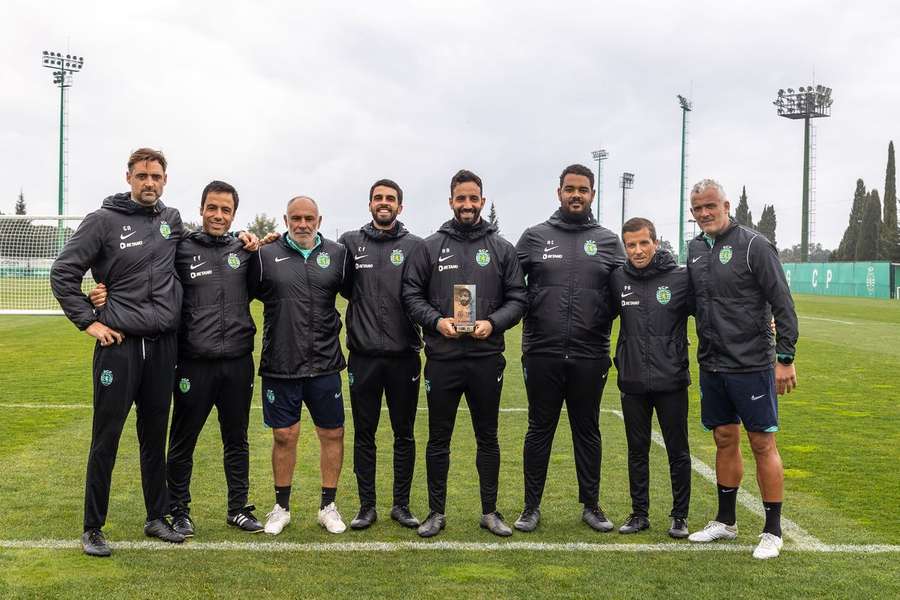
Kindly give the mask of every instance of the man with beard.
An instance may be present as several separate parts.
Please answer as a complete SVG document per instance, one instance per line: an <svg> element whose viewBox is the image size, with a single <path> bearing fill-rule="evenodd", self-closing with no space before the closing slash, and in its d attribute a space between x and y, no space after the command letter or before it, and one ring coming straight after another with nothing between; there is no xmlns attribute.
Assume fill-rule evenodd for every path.
<svg viewBox="0 0 900 600"><path fill-rule="evenodd" d="M504 367L504 331L515 325L525 311L526 299L523 277L512 245L498 235L497 228L479 217L485 204L481 179L471 171L461 170L451 178L449 204L455 217L443 224L439 231L428 237L415 255L410 258L403 282L403 300L410 317L423 328L426 345L425 387L429 410L429 437L426 453L430 513L417 532L422 537L434 537L444 528L447 479L450 461L450 443L461 395L465 394L476 438L476 464L479 476L482 514L480 525L496 535L507 536L513 534L496 507L500 457L497 428ZM475 325L471 334L461 334L454 326L453 309L454 285L475 285Z"/></svg>
<svg viewBox="0 0 900 600"><path fill-rule="evenodd" d="M740 425L746 430L756 465L757 479L765 511L765 526L752 556L762 559L777 557L783 544L780 520L785 476L774 436L779 429L777 395L788 393L797 385L794 357L798 333L798 323L793 301L775 246L759 233L739 225L729 215L730 205L720 184L706 178L693 187L690 198L692 214L703 232L689 243L687 266L696 301L701 418L705 428L713 431L716 448L716 472L718 492L718 514L704 529L688 536L691 542L709 542L720 539L733 540L737 534L735 510L736 496L743 474L743 463L740 447ZM775 332L769 325L774 316Z"/></svg>
<svg viewBox="0 0 900 600"><path fill-rule="evenodd" d="M589 209L594 193L593 173L586 166L576 164L566 167L560 176L558 191L559 209L545 222L527 229L516 244L519 261L527 277L529 306L523 322L522 361L529 406L528 426L524 447L525 507L514 525L519 531L532 532L540 521L540 507L553 440L564 401L572 434L579 494L578 501L583 505L582 520L595 531L608 532L614 527L599 506L599 489L602 447L599 426L599 407L610 363L609 352L611 324L616 312L610 304L608 290L610 273L624 262L624 252L617 236L597 223Z"/></svg>
<svg viewBox="0 0 900 600"><path fill-rule="evenodd" d="M411 234L397 218L403 209L403 193L398 183L382 178L370 187L369 206L372 220L358 230L345 233L340 239L353 263L346 274L344 295L349 299L347 311L348 378L354 427L354 470L357 479L360 504L359 512L349 525L354 529L366 529L377 520L375 480L376 468L376 448L375 437L381 414L381 400L384 393L394 438L392 519L406 527L418 527L419 522L409 510L409 498L415 460L414 426L417 408L421 365L419 355L421 340L418 327L411 322L403 309L401 295L403 269L408 258L414 254L423 240Z"/></svg>

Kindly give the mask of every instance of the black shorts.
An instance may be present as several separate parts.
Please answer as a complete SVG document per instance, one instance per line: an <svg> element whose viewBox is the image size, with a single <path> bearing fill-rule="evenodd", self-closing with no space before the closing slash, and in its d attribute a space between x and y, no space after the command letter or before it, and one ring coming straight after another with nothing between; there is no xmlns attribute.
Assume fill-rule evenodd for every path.
<svg viewBox="0 0 900 600"><path fill-rule="evenodd" d="M264 423L271 428L287 428L300 421L301 404L305 404L315 425L323 429L336 429L344 426L344 409L340 373L295 379L283 379L263 377L261 385Z"/></svg>
<svg viewBox="0 0 900 600"><path fill-rule="evenodd" d="M774 368L762 371L743 373L731 373L711 372L701 369L699 378L701 405L701 420L705 429L712 430L721 425L738 424L742 423L747 431L772 433L778 431L778 403L775 383Z"/></svg>

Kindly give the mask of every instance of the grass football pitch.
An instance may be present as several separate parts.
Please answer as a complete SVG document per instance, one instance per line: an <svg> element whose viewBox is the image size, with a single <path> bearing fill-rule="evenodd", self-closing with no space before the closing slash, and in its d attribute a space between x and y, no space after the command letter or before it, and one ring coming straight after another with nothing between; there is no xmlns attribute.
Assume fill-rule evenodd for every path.
<svg viewBox="0 0 900 600"><path fill-rule="evenodd" d="M467 412L460 411L453 442L445 533L428 542L390 521L391 435L386 412L378 434L379 521L368 531L329 535L315 523L319 491L317 441L304 411L292 506L293 523L278 537L244 534L225 526L225 488L217 420L211 415L195 454L192 509L198 535L180 548L142 538L143 511L133 410L120 442L106 533L115 548L112 559L91 559L80 552L84 474L91 424L91 340L62 317L0 316L0 571L0 597L229 597L418 598L447 597L682 598L762 597L769 598L900 598L900 448L900 303L888 301L797 296L801 335L797 360L800 388L780 400L781 430L778 437L786 474L785 518L790 521L781 558L756 562L750 554L762 525L752 460L745 440L744 500L738 507L739 536L736 542L700 547L667 538L670 494L664 448L654 444L651 453L651 530L632 536L594 533L580 522L571 440L565 416L556 435L539 530L501 540L480 529L474 438ZM518 327L508 333L500 432L502 460L499 508L511 523L522 506L522 446L527 420ZM613 370L602 400L603 466L600 503L617 526L629 513L625 442ZM714 445L700 425L697 384L691 387L690 440L694 463L690 529L700 529L715 513L715 485L705 477L714 465ZM251 499L261 519L274 503L270 462L271 433L263 426L258 393L251 413ZM418 450L411 508L421 518L427 514L424 456L428 428L423 389L416 428ZM337 504L348 523L358 506L352 460L352 424L348 411L344 464ZM261 330L260 306L253 309Z"/></svg>

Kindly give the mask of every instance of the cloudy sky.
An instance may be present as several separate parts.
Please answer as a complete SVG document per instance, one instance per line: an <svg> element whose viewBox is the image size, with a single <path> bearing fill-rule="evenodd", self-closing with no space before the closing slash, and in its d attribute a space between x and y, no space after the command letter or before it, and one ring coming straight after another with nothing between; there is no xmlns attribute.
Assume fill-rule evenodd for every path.
<svg viewBox="0 0 900 600"><path fill-rule="evenodd" d="M777 117L772 102L778 89L818 83L834 88L833 118L817 120L816 240L834 248L844 230L856 177L882 192L888 141L900 141L900 13L895 2L740 2L313 2L34 2L3 0L0 11L0 211L11 213L21 187L31 214L56 212L59 93L39 58L44 49L85 56L85 65L70 93L68 214L83 214L97 207L105 196L124 189L125 160L132 149L143 145L163 149L171 163L164 202L180 209L185 220L197 220L200 189L211 179L224 179L239 188L242 201L236 223L245 225L255 213L281 216L286 199L302 193L319 199L327 237L365 223L368 187L376 178L391 177L403 185L407 205L402 218L415 233L428 234L448 217L448 178L461 167L483 175L487 200L495 202L504 235L515 241L524 228L545 219L555 209L558 173L573 161L593 166L590 151L605 147L602 223L617 229L621 215L619 177L624 170L636 173L625 215L652 217L666 239L677 236L681 116L676 94L691 96L688 179L719 178L735 203L745 185L755 218L766 204L776 205L778 246L799 243L803 123Z"/></svg>

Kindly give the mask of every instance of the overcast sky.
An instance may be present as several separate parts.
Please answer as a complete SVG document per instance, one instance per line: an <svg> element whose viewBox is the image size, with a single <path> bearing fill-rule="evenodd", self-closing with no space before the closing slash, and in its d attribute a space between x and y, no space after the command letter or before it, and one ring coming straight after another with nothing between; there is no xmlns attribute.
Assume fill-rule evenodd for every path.
<svg viewBox="0 0 900 600"><path fill-rule="evenodd" d="M772 102L778 89L820 83L834 89L833 117L817 120L816 240L834 248L845 228L856 177L883 192L888 141L900 139L900 11L895 2L764 2L320 2L30 2L3 0L0 13L0 211L11 213L21 187L30 213L56 213L59 94L39 59L45 48L86 57L70 93L68 214L83 214L96 208L106 195L128 189L123 178L128 153L139 146L162 148L170 162L163 202L180 209L185 220L198 220L199 193L208 180L222 179L236 185L242 197L236 223L244 226L257 212L279 217L288 198L303 193L319 200L327 237L365 223L368 186L379 177L395 178L405 190L403 220L412 231L426 236L448 218L449 177L461 167L481 174L488 203L495 202L504 235L515 242L524 228L546 219L555 208L559 171L574 161L596 168L590 151L605 147L602 222L617 231L621 215L620 173L636 173L625 215L651 217L665 238L677 237L681 114L675 95L691 96L688 181L710 176L721 181L735 206L745 184L755 219L766 203L776 205L778 246L799 243L803 123L777 117Z"/></svg>

